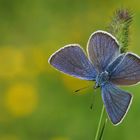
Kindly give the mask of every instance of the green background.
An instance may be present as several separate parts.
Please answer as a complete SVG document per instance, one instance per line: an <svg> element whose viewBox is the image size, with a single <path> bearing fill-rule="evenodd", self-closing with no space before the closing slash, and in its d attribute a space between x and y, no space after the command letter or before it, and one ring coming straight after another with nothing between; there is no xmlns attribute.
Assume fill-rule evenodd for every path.
<svg viewBox="0 0 140 140"><path fill-rule="evenodd" d="M123 7L130 8L134 14L134 19L130 31L130 39L129 50L140 55L140 6L138 0L105 0L58 0L5 0L0 0L0 140L92 140L94 139L97 126L101 110L102 104L101 98L99 90L95 91L93 89L94 83L80 80L67 76L53 69L48 63L49 56L58 49L67 44L74 43L79 43L85 50L86 48L87 40L92 32L100 29L105 30L115 10ZM127 91L132 92L134 96L132 105L127 115L124 120L120 125L115 127L108 121L104 136L104 140L138 140L140 136L140 85L135 85L137 86L124 87ZM74 94L74 90L84 87L89 85L91 87L76 94ZM93 103L93 109L90 110L91 103Z"/></svg>

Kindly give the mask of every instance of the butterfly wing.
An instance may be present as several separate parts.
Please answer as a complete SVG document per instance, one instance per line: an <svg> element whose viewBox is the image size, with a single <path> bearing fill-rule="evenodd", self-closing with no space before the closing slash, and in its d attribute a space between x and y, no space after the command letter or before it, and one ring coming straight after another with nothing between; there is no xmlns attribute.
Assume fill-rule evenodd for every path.
<svg viewBox="0 0 140 140"><path fill-rule="evenodd" d="M120 85L130 85L135 84L140 81L140 57L139 57L132 53L126 53L124 57L120 63L118 64L120 65L116 65L116 66L112 72L110 80L112 82L115 84Z"/></svg>
<svg viewBox="0 0 140 140"><path fill-rule="evenodd" d="M52 55L49 60L49 63L57 69L65 73L78 78L88 80L94 80L96 76L96 72L93 66L86 56L84 52L78 44L70 44L72 45L67 45L67 46L59 50Z"/></svg>
<svg viewBox="0 0 140 140"><path fill-rule="evenodd" d="M115 57L116 58L119 54L119 46L115 38L110 34L104 31L98 31L94 33L90 36L87 47L87 51L89 56L89 58L93 63L96 69L99 73L105 70L109 63L113 61Z"/></svg>
<svg viewBox="0 0 140 140"><path fill-rule="evenodd" d="M106 69L106 70L109 74L110 76L112 74L115 69L120 63L123 59L125 55L124 53L122 54L120 54L115 60L110 63Z"/></svg>
<svg viewBox="0 0 140 140"><path fill-rule="evenodd" d="M106 84L102 86L102 98L108 115L112 123L115 125L119 124L122 120L127 112L130 106L130 104L132 100L132 95L124 91L119 89L119 88L114 85L110 83L106 83Z"/></svg>

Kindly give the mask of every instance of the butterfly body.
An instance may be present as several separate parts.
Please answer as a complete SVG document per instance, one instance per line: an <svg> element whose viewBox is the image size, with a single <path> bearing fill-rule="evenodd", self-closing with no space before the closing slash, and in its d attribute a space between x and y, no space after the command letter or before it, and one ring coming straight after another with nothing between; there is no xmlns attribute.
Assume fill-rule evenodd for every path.
<svg viewBox="0 0 140 140"><path fill-rule="evenodd" d="M120 49L119 44L115 37L113 37L110 33L103 31L95 31L90 37L87 46L87 50L88 58L82 48L77 44L73 44L67 45L54 53L49 59L49 63L58 70L62 72L83 80L95 81L95 88L100 87L101 89L101 93L102 99L106 109L108 115L112 123L115 125L119 124L125 116L131 104L132 100L132 95L129 93L120 89L117 85L132 85L137 84L140 80L140 57L133 53L128 52L124 54L120 54Z"/></svg>
<svg viewBox="0 0 140 140"><path fill-rule="evenodd" d="M106 82L108 82L110 77L108 72L106 71L100 73L96 76L96 80L95 82L96 84L95 83L95 88L103 86Z"/></svg>

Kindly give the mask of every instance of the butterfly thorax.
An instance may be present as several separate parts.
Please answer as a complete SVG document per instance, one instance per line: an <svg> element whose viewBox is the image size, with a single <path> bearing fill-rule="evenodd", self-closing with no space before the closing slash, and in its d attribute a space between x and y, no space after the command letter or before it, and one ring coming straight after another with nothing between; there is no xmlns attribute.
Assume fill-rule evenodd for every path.
<svg viewBox="0 0 140 140"><path fill-rule="evenodd" d="M109 75L107 71L103 71L105 72L99 73L96 77L96 83L95 88L99 87L103 85L107 82L109 81Z"/></svg>

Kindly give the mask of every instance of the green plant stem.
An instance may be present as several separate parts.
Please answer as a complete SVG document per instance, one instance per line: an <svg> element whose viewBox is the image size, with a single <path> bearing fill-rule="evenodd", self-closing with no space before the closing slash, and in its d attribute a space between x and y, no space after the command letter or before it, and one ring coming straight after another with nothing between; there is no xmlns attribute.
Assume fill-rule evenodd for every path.
<svg viewBox="0 0 140 140"><path fill-rule="evenodd" d="M98 140L100 130L103 117L104 111L104 105L103 105L100 117L97 129L95 137L95 140Z"/></svg>
<svg viewBox="0 0 140 140"><path fill-rule="evenodd" d="M103 138L104 132L107 122L108 119L106 118L104 122L103 127L102 127L100 135L99 140L102 140Z"/></svg>

